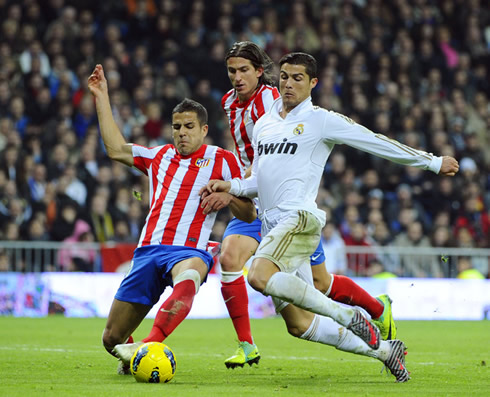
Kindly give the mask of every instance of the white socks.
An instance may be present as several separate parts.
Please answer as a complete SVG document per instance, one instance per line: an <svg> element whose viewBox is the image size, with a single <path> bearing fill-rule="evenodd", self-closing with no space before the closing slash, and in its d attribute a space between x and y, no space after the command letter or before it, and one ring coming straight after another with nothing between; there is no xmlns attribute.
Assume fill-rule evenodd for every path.
<svg viewBox="0 0 490 397"><path fill-rule="evenodd" d="M354 315L354 310L350 308L343 306L329 298L313 287L294 275L282 272L276 272L269 280L263 292L268 295L278 298L293 304L301 308L314 313L329 317L341 324L345 326L349 325Z"/></svg>
<svg viewBox="0 0 490 397"><path fill-rule="evenodd" d="M330 318L317 315L316 314L309 328L304 334L299 337L302 339L333 346L339 350L376 358L383 362L387 359L390 352L390 346L388 342L382 340L378 349L376 350L371 349L364 341L353 333Z"/></svg>
<svg viewBox="0 0 490 397"><path fill-rule="evenodd" d="M177 275L173 281L174 286L178 283L186 280L190 280L194 281L196 294L199 290L200 284L201 284L201 280L200 275L198 271L194 269L188 269Z"/></svg>
<svg viewBox="0 0 490 397"><path fill-rule="evenodd" d="M243 274L243 270L236 272L221 271L221 281L225 283L230 283L236 280L242 276Z"/></svg>

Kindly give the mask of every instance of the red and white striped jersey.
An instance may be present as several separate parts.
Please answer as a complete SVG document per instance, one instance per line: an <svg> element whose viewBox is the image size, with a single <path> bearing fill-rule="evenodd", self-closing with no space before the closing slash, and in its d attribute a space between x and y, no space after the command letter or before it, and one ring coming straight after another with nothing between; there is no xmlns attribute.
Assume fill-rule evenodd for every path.
<svg viewBox="0 0 490 397"><path fill-rule="evenodd" d="M137 145L132 146L134 166L149 176L149 212L139 240L138 247L149 245L163 245L186 246L205 250L216 216L216 211L204 216L200 205L199 190L208 183L210 179L228 180L243 177L242 169L237 158L233 153L215 146L203 145L199 150L188 156L180 155L173 145L168 145L149 148Z"/></svg>
<svg viewBox="0 0 490 397"><path fill-rule="evenodd" d="M253 149L252 145L253 127L258 119L271 108L272 104L280 95L276 87L265 85L261 85L247 102L241 104L234 88L224 95L221 102L223 108L228 117L231 134L233 138L239 159L243 167L248 168L253 161Z"/></svg>

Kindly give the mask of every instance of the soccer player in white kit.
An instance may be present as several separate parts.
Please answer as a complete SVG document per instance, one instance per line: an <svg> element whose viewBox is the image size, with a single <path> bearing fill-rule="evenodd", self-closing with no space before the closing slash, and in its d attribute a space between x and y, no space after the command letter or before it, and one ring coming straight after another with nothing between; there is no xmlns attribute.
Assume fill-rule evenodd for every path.
<svg viewBox="0 0 490 397"><path fill-rule="evenodd" d="M440 157L412 148L373 132L342 115L314 106L311 101L311 91L318 83L315 58L303 53L292 53L284 56L280 62L280 90L282 97L275 102L271 110L257 122L254 129L253 142L255 156L250 177L231 181L209 181L207 192L224 191L238 196L258 197L259 217L262 221L262 240L248 275L250 286L266 295L272 296L277 307L283 301L294 303L286 307L294 311L303 332L300 338L332 345L341 350L374 357L385 363L398 382L406 382L409 378L404 357L405 345L399 340L381 341L358 310L340 305L327 297L313 287L308 262L309 257L320 240L321 229L325 222L325 213L317 208L315 201L325 164L335 144L346 144L401 164L414 166L452 177L460 167L455 159L448 156Z"/></svg>
<svg viewBox="0 0 490 397"><path fill-rule="evenodd" d="M201 208L199 190L212 179L230 180L244 175L235 154L203 142L208 130L206 109L199 103L186 99L177 105L172 111L172 124L174 143L150 148L127 144L114 120L109 100L107 83L102 66L97 65L88 80L89 89L96 99L96 106L101 134L108 156L112 159L140 170L149 177L149 211L129 270L115 295L103 334L103 343L106 350L121 360L119 373L128 373L128 364L133 354L142 343L151 341L162 342L184 319L190 311L195 296L213 264L213 259L206 249L216 214L204 214ZM141 342L125 343L160 297L167 286L173 286L173 292L162 305L156 316L150 334ZM239 199L228 202L233 214L246 222L252 222L256 217L256 208L250 199Z"/></svg>
<svg viewBox="0 0 490 397"><path fill-rule="evenodd" d="M263 49L250 41L236 42L228 51L225 58L229 78L233 88L222 97L222 106L228 118L232 139L241 164L246 168L250 167L254 156L252 143L253 129L256 122L271 108L273 103L280 95L277 88L273 86L274 80L272 73L273 63ZM260 218L249 224L234 218L229 224L224 234L220 258L222 282L222 295L237 334L239 346L235 354L224 361L228 369L258 362L260 358L257 346L253 342L248 311L248 297L243 272L243 268L248 259L253 255L261 241L261 223ZM360 306L366 310L380 329L383 339L395 339L396 329L391 310L391 299L385 294L375 298L346 276L329 274L325 266L325 256L320 244L310 258L311 270L315 287L334 300L348 304ZM288 315L292 309L285 309L285 305L277 308L284 318L290 333L295 334L298 330L294 315ZM212 207L214 211L226 205L228 199L226 195L215 199L220 205Z"/></svg>

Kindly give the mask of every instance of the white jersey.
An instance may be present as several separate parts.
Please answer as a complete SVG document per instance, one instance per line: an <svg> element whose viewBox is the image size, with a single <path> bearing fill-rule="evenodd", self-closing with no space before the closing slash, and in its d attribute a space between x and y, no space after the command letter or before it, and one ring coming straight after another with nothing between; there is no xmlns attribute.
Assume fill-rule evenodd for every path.
<svg viewBox="0 0 490 397"><path fill-rule="evenodd" d="M148 148L133 144L132 149L135 167L149 176L149 213L142 231L138 246L153 245L172 245L192 247L205 250L216 216L216 211L204 216L202 211L199 190L207 184L210 179L230 180L244 175L235 154L215 146L205 145L189 156L180 155L172 144L152 148Z"/></svg>
<svg viewBox="0 0 490 397"><path fill-rule="evenodd" d="M442 158L407 146L380 134L376 134L345 116L313 105L310 97L296 107L283 119L280 115L282 108L282 99L276 100L270 110L255 125L253 138L254 158L251 176L245 180L233 179L230 193L241 196L253 197L258 196L259 215L262 219L264 212L274 209L284 210L305 210L311 212L324 224L326 214L317 207L316 198L326 162L335 144L345 144L398 163L425 169L438 173L442 163Z"/></svg>

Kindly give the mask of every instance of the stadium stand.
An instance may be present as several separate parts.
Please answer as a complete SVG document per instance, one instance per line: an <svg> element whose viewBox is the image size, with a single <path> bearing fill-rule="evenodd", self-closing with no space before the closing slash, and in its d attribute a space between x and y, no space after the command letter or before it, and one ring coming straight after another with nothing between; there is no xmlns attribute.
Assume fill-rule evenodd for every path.
<svg viewBox="0 0 490 397"><path fill-rule="evenodd" d="M148 200L146 178L107 160L100 141L93 101L85 83L96 62L105 65L116 121L128 141L150 146L171 142L170 114L174 106L186 96L205 104L211 117L208 142L232 149L225 115L220 107L221 96L230 88L223 55L235 40L250 40L264 47L275 61L289 51L307 51L317 58L320 68L320 83L313 93L316 104L343 114L384 135L438 155L454 155L460 163L460 172L453 178L442 178L411 168L406 168L349 148L337 147L327 164L318 202L326 211L334 232L323 238L326 247L334 234L348 254L342 272L352 275L370 276L385 272L400 276L431 277L457 277L459 257L470 258L470 264L487 278L489 273L490 213L490 10L483 1L408 1L354 0L350 1L208 0L128 0L122 1L0 0L0 271L100 270L100 243L136 243ZM211 239L219 241L230 214L222 212ZM75 262L65 244L84 242ZM406 254L417 248L418 258ZM132 192L141 192L141 201Z"/></svg>

